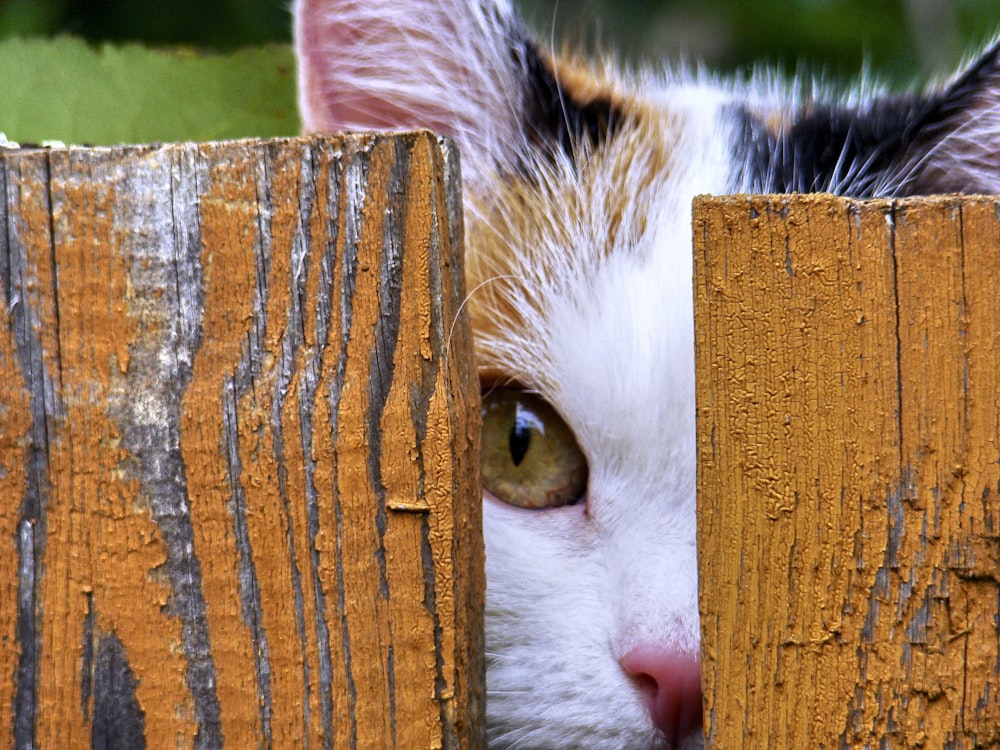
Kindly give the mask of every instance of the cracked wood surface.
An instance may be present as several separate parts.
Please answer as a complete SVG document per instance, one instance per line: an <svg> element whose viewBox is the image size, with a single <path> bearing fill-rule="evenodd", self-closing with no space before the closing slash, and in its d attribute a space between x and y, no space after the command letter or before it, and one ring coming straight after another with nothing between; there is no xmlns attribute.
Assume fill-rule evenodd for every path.
<svg viewBox="0 0 1000 750"><path fill-rule="evenodd" d="M952 197L857 202L828 196L737 197L696 199L694 215L699 478L699 545L706 731L713 748L1000 747L1000 306L1000 223L995 199Z"/></svg>
<svg viewBox="0 0 1000 750"><path fill-rule="evenodd" d="M448 142L417 134L0 153L0 493L0 742L10 747L259 747L462 748L479 746L483 724L483 569L478 478L478 385L472 365L470 330L458 312L463 295L462 220L456 151Z"/></svg>

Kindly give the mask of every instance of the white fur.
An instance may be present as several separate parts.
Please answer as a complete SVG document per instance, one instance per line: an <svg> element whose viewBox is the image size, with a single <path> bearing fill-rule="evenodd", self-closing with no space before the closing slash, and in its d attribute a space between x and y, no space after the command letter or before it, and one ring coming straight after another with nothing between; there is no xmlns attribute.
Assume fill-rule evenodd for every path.
<svg viewBox="0 0 1000 750"><path fill-rule="evenodd" d="M586 505L541 511L520 510L489 499L485 507L487 559L488 728L492 748L649 748L659 745L637 690L617 662L631 648L641 643L665 644L687 653L698 653L694 494L695 474L690 199L699 192L725 192L730 176L728 153L731 131L715 99L680 91L663 116L684 129L668 131L671 170L646 188L616 184L580 186L594 203L581 212L573 203L551 205L550 244L514 270L519 279L529 278L530 299L507 298L530 324L517 334L479 341L486 363L502 366L553 404L571 427L589 460L590 476ZM608 252L607 221L601 206L609 191L627 190L650 216L643 233L615 237L620 245ZM700 747L700 739L692 736L684 747ZM569 171L551 179L573 180ZM631 156L641 163L641 149Z"/></svg>

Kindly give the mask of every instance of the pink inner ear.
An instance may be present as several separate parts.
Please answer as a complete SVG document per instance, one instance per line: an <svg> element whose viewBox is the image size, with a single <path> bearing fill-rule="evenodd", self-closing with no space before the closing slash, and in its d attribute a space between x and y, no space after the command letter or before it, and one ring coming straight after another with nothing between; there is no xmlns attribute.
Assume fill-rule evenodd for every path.
<svg viewBox="0 0 1000 750"><path fill-rule="evenodd" d="M349 129L393 130L423 128L454 136L475 125L468 121L468 97L477 88L469 70L461 62L461 51L450 49L448 40L460 33L460 21L449 17L449 12L461 14L457 8L416 2L363 0L298 0L295 5L296 47L299 69L299 104L305 131L331 132ZM416 19L417 26L406 27Z"/></svg>
<svg viewBox="0 0 1000 750"><path fill-rule="evenodd" d="M332 132L342 129L337 123L343 121L339 99L329 95L329 57L348 43L347 32L337 23L327 21L336 11L335 5L314 0L297 0L294 7L295 19L295 43L298 69L299 105L303 128L307 132Z"/></svg>

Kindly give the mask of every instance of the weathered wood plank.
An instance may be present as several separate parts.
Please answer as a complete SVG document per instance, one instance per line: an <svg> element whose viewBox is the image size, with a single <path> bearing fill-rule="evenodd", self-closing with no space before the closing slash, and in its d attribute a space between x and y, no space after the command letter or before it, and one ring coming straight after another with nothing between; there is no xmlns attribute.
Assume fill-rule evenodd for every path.
<svg viewBox="0 0 1000 750"><path fill-rule="evenodd" d="M707 734L713 747L992 747L1000 744L1000 411L998 399L1000 360L1000 226L995 199L950 197L861 202L827 196L698 198L694 216L698 390L699 550Z"/></svg>
<svg viewBox="0 0 1000 750"><path fill-rule="evenodd" d="M458 312L463 293L461 211L456 153L448 142L417 134L0 153L0 274L3 294L0 319L0 737L14 747L478 747L483 731L483 570L478 479L478 396L468 325Z"/></svg>

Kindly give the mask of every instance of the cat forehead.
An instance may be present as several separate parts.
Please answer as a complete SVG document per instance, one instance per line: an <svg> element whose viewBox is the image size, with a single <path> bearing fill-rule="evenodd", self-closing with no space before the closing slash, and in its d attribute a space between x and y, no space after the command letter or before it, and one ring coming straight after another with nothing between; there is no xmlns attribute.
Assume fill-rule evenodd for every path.
<svg viewBox="0 0 1000 750"><path fill-rule="evenodd" d="M679 128L665 113L656 127L647 122L628 123L599 145L579 144L571 157L560 152L525 150L512 171L500 170L483 195L471 194L468 201L472 219L471 252L502 264L524 255L531 264L559 263L568 250L579 262L583 256L594 257L631 250L646 224L658 193L670 177L674 157L670 134Z"/></svg>
<svg viewBox="0 0 1000 750"><path fill-rule="evenodd" d="M552 348L557 320L577 309L580 320L596 314L617 315L628 301L597 294L597 289L617 268L641 269L665 293L676 297L675 285L686 299L690 292L690 200L698 192L722 192L729 177L728 128L720 102L713 96L690 100L684 95L657 97L632 103L632 116L601 143L580 148L573 159L539 155L513 175L497 177L487 195L467 195L467 263L471 310L482 367L488 379L509 378L545 392L559 386L546 381L561 369Z"/></svg>
<svg viewBox="0 0 1000 750"><path fill-rule="evenodd" d="M471 220L469 253L496 271L528 259L532 265L561 264L568 251L578 264L582 259L635 250L663 198L676 197L688 202L700 185L717 188L716 172L731 166L733 148L725 146L726 154L705 165L705 152L718 149L720 131L730 128L733 93L681 79L623 73L611 60L586 61L575 56L551 57L539 51L536 80L529 88L537 99L539 90L552 86L553 104L528 106L522 130L526 135L513 155L505 151L463 151L462 159L488 178L467 185L466 202ZM553 119L573 121L556 128L549 122L530 120L542 109L558 109Z"/></svg>
<svg viewBox="0 0 1000 750"><path fill-rule="evenodd" d="M525 153L516 172L499 175L490 183L493 189L489 193L467 195L467 272L469 287L475 291L470 301L474 325L480 340L545 331L553 301L584 295L588 282L611 255L641 252L641 240L650 220L659 186L667 180L670 170L670 152L632 129L618 133L613 141L577 154L573 160L561 155Z"/></svg>

